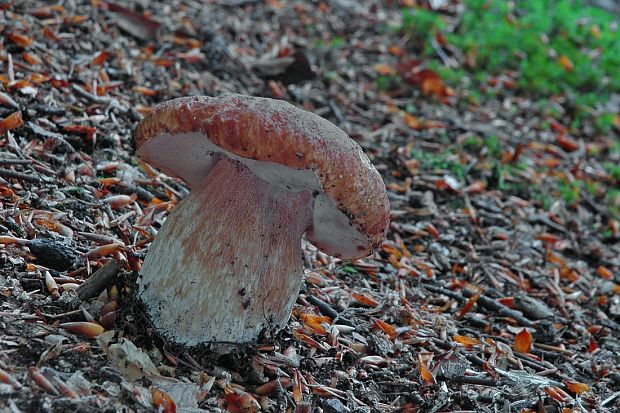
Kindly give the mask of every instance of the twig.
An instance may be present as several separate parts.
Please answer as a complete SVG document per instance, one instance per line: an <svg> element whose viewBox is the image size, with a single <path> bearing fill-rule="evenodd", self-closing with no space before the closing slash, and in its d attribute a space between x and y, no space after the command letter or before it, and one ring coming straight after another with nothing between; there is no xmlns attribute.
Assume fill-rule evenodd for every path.
<svg viewBox="0 0 620 413"><path fill-rule="evenodd" d="M85 301L96 296L114 280L119 273L122 266L120 260L112 259L101 268L94 273L81 285L75 290L80 300Z"/></svg>
<svg viewBox="0 0 620 413"><path fill-rule="evenodd" d="M58 319L77 314L81 314L82 313L82 309L77 309L79 310L74 310L63 313L57 314L49 314L42 313L40 314L47 318L54 320Z"/></svg>
<svg viewBox="0 0 620 413"><path fill-rule="evenodd" d="M523 326L530 327L534 325L532 321L524 317L521 312L511 309L501 304L495 300L481 294L477 302L476 303L489 310L497 312L499 315L514 318L519 324ZM466 288L462 290L464 296L469 298L476 294L471 290Z"/></svg>
<svg viewBox="0 0 620 413"><path fill-rule="evenodd" d="M431 292L437 294L441 294L458 301L461 302L467 301L467 298L457 292L441 287L436 287L431 285L423 284L422 283L422 287Z"/></svg>
<svg viewBox="0 0 620 413"><path fill-rule="evenodd" d="M44 129L40 126L30 121L25 124L34 134L40 137L47 139L53 139L57 141L63 145L72 153L76 153L75 148L68 142L58 133L50 131Z"/></svg>
<svg viewBox="0 0 620 413"><path fill-rule="evenodd" d="M441 377L437 377L437 380L442 381L453 381L464 384L468 384L485 386L490 387L496 387L501 383L493 379L483 377L471 376L463 376L459 377L455 377L451 379L446 379Z"/></svg>
<svg viewBox="0 0 620 413"><path fill-rule="evenodd" d="M40 178L36 176L24 173L17 172L9 169L0 168L0 176L7 178L13 178L32 183L37 183L42 182Z"/></svg>
<svg viewBox="0 0 620 413"><path fill-rule="evenodd" d="M0 164L7 165L29 165L33 162L31 160L21 159L12 159L0 158Z"/></svg>
<svg viewBox="0 0 620 413"><path fill-rule="evenodd" d="M542 343L534 343L534 347L535 347L553 352L558 352L568 356L571 357L574 355L574 352L566 349L563 349L557 346L554 346Z"/></svg>
<svg viewBox="0 0 620 413"><path fill-rule="evenodd" d="M309 295L311 296L307 296L307 301L312 304L318 307L319 311L324 315L329 317L335 322L337 319L339 324L348 325L346 326L354 327L353 323L349 320L347 318L341 317L339 313L335 310L327 303L323 301L316 297Z"/></svg>
<svg viewBox="0 0 620 413"><path fill-rule="evenodd" d="M110 98L107 97L97 96L88 92L77 85L75 84L71 84L71 89L78 95L94 103L102 104L106 104L110 102Z"/></svg>

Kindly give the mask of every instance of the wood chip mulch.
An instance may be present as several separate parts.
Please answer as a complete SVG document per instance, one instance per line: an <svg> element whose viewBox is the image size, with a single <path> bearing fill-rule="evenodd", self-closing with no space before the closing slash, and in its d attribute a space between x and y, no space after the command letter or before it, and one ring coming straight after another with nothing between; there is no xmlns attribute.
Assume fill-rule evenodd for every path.
<svg viewBox="0 0 620 413"><path fill-rule="evenodd" d="M403 55L427 60L394 29L401 16L397 1L131 1L76 0L59 2L0 0L0 412L202 412L206 411L385 412L620 412L620 229L617 213L600 200L620 182L602 167L603 162L618 163L618 129L605 136L585 127L572 138L528 98L508 91L481 105L469 102L465 88L448 88L432 76L384 90L376 86L377 75L403 69ZM373 256L353 262L339 262L304 242L305 281L287 328L240 352L219 357L204 347L188 349L164 341L151 327L135 297L135 274L163 220L188 189L178 180L157 173L135 158L131 134L138 121L158 102L184 95L215 95L232 92L283 99L331 120L360 143L385 178L392 206L392 222L386 242ZM494 136L499 147L471 145L470 136ZM446 18L458 21L458 2L441 2ZM598 185L598 192L564 184L585 178ZM458 63L464 57L448 48L437 53Z"/></svg>

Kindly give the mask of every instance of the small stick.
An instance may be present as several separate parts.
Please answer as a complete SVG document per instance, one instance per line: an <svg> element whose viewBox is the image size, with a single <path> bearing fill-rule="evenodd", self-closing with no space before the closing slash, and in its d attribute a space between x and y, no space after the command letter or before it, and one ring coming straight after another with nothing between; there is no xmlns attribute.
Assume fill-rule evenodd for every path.
<svg viewBox="0 0 620 413"><path fill-rule="evenodd" d="M456 377L453 379L445 379L441 377L437 377L439 381L449 381L453 380L459 383L477 385L491 387L497 387L500 383L493 379L484 377L472 376L462 376L460 377Z"/></svg>
<svg viewBox="0 0 620 413"><path fill-rule="evenodd" d="M94 103L102 104L106 104L111 102L110 98L106 97L97 96L83 89L77 85L75 84L71 84L71 89L78 95Z"/></svg>
<svg viewBox="0 0 620 413"><path fill-rule="evenodd" d="M71 316L82 313L82 309L77 309L79 310L74 310L63 313L57 314L49 314L41 313L41 315L49 319L54 320L63 318Z"/></svg>
<svg viewBox="0 0 620 413"><path fill-rule="evenodd" d="M476 304L480 305L488 310L494 311L502 316L514 318L521 326L531 327L535 324L530 320L524 317L520 311L513 310L494 300L484 295L480 295L480 296ZM463 296L470 298L475 294L471 289L466 288L462 290Z"/></svg>
<svg viewBox="0 0 620 413"><path fill-rule="evenodd" d="M332 306L325 302L314 296L311 295L306 297L307 301L312 304L318 307L320 312L324 315L330 317L333 321L338 320L339 324L346 325L352 327L354 327L352 322L345 318L340 316L336 310L334 310Z"/></svg>
<svg viewBox="0 0 620 413"><path fill-rule="evenodd" d="M85 301L96 296L114 280L121 270L122 265L120 261L115 259L112 259L100 269L95 272L81 285L75 290L80 300Z"/></svg>
<svg viewBox="0 0 620 413"><path fill-rule="evenodd" d="M1 168L0 169L0 176L7 178L13 178L28 182L37 183L41 181L39 177L30 174L22 173L7 169Z"/></svg>
<svg viewBox="0 0 620 413"><path fill-rule="evenodd" d="M23 159L12 159L0 158L0 164L7 165L29 165L33 162L31 160Z"/></svg>
<svg viewBox="0 0 620 413"><path fill-rule="evenodd" d="M534 347L553 352L559 352L570 357L574 355L574 352L569 350L564 349L557 346L554 346L541 343L534 343Z"/></svg>

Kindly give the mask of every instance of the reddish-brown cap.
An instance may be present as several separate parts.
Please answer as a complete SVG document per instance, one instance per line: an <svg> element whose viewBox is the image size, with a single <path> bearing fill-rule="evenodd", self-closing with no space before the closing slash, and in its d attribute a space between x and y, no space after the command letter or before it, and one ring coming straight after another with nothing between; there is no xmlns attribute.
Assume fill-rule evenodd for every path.
<svg viewBox="0 0 620 413"><path fill-rule="evenodd" d="M389 204L384 184L381 177L362 150L346 133L325 119L280 100L234 95L217 97L183 97L160 104L137 126L134 138L143 160L171 175L182 178L191 186L197 186L207 175L219 157L224 155L240 161L263 179L278 183L292 190L312 190L315 194L312 227L308 229L307 236L317 247L334 256L350 259L368 255L384 238L389 222Z"/></svg>

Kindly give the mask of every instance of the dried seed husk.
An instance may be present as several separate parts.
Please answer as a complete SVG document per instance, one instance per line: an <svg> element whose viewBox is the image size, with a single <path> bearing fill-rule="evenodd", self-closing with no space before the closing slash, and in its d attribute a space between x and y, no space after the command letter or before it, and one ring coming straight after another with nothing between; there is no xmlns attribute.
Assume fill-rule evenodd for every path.
<svg viewBox="0 0 620 413"><path fill-rule="evenodd" d="M59 325L59 327L64 329L72 333L82 335L91 338L97 337L99 335L104 331L104 327L98 324L90 322L67 322Z"/></svg>

